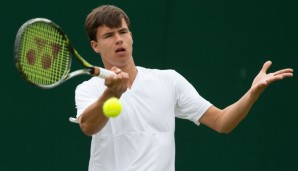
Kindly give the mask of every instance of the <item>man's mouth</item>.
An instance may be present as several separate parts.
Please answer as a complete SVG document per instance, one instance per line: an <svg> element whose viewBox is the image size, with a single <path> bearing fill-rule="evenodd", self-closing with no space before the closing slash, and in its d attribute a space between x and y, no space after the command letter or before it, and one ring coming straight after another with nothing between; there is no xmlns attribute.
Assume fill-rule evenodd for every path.
<svg viewBox="0 0 298 171"><path fill-rule="evenodd" d="M118 55L122 56L126 54L126 49L122 47L120 47L116 49L115 53Z"/></svg>
<svg viewBox="0 0 298 171"><path fill-rule="evenodd" d="M117 48L115 52L117 53L120 53L125 51L125 48L118 48L118 50Z"/></svg>

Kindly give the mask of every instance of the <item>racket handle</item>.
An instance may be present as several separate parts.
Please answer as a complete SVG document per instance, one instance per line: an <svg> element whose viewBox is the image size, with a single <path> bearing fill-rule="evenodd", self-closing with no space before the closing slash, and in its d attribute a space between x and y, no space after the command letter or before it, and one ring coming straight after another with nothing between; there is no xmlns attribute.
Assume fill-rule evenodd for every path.
<svg viewBox="0 0 298 171"><path fill-rule="evenodd" d="M97 76L104 79L110 77L111 75L115 75L115 73L109 70L102 68L98 67L94 67L94 69L93 73L94 71L93 75Z"/></svg>

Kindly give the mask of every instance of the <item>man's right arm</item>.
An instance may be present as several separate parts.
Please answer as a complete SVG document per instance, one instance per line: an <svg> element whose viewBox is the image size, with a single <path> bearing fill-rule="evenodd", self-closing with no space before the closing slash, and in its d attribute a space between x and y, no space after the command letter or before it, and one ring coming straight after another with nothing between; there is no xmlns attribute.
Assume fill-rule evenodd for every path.
<svg viewBox="0 0 298 171"><path fill-rule="evenodd" d="M120 71L121 72L114 72L118 75L107 78L105 81L105 84L107 87L101 96L92 104L86 108L86 109L78 119L81 130L87 135L90 136L97 133L105 126L109 119L109 118L104 115L103 112L103 105L105 101L112 97L115 97L120 98L123 93L127 90L128 74Z"/></svg>

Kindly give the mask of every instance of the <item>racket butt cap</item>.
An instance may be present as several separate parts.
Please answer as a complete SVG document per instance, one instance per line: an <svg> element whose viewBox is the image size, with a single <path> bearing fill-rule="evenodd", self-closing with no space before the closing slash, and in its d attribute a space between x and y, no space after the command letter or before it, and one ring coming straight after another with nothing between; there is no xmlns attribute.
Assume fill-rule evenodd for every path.
<svg viewBox="0 0 298 171"><path fill-rule="evenodd" d="M74 123L78 123L78 122L77 118L70 117L69 120L70 122Z"/></svg>

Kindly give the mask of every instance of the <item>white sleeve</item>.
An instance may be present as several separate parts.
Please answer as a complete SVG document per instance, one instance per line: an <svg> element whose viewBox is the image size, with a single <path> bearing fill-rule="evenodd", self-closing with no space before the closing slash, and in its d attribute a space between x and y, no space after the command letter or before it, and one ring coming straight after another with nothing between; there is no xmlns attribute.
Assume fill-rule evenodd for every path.
<svg viewBox="0 0 298 171"><path fill-rule="evenodd" d="M176 101L175 112L175 116L178 118L187 119L192 121L196 124L199 125L200 123L198 122L201 117L207 110L212 104L201 96L199 94L196 90L184 77L177 73L177 77L175 85L175 95Z"/></svg>
<svg viewBox="0 0 298 171"><path fill-rule="evenodd" d="M77 114L76 116L77 118L83 113L85 109L93 103L99 98L101 93L102 93L104 88L100 83L96 82L96 80L90 80L86 82L81 83L83 84L78 85L75 91L75 102L77 110Z"/></svg>

